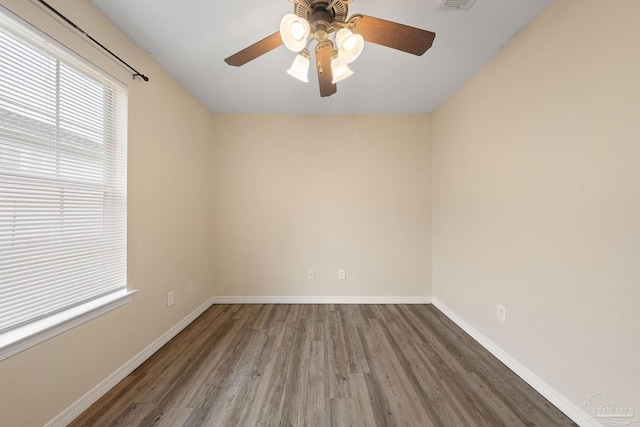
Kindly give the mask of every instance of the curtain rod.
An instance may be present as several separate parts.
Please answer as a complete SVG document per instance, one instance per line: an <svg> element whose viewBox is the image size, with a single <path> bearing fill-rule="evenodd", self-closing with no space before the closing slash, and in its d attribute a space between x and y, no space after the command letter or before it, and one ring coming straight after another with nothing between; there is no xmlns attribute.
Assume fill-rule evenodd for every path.
<svg viewBox="0 0 640 427"><path fill-rule="evenodd" d="M62 14L43 0L36 0L48 9L57 16L79 32L120 62L133 71L133 78L140 77L146 82L148 82L149 78L143 74L139 72L102 44Z"/></svg>

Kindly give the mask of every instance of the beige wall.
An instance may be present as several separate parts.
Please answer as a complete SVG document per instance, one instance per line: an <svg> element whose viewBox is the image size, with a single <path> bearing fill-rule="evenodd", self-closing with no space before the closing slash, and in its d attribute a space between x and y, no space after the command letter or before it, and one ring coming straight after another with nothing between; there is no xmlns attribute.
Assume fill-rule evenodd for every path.
<svg viewBox="0 0 640 427"><path fill-rule="evenodd" d="M598 0L559 0L431 116L213 116L86 2L50 2L152 78L149 84L132 80L129 74L61 24L25 0L0 0L5 5L118 77L130 86L129 211L129 284L139 291L129 304L0 363L0 425L38 426L52 419L215 294L220 297L241 296L371 296L428 297L433 292L437 298L579 407L589 393L602 392L626 406L640 408L637 356L640 350L637 336L640 265L640 142L640 57L637 53L639 2L627 0L605 9ZM501 324L494 318L497 301L507 306L507 324ZM166 293L176 290L176 305L166 309ZM337 281L337 269L347 268L347 281ZM315 281L306 280L307 268L315 268ZM195 290L189 294L185 283L195 280Z"/></svg>
<svg viewBox="0 0 640 427"><path fill-rule="evenodd" d="M269 296L280 297L303 296L375 296L424 297L431 295L430 165L429 116L220 116L216 118L217 139L213 155L214 209L214 243L213 266L216 296ZM347 269L347 281L338 281L338 268ZM306 280L308 268L315 268L315 280Z"/></svg>
<svg viewBox="0 0 640 427"><path fill-rule="evenodd" d="M599 392L628 407L640 408L640 309L640 57L638 53L640 2L635 0L617 1L614 5L595 0L558 0L450 99L434 113L432 125L433 163L433 230L434 296L580 408L588 394ZM496 321L496 305L498 301L507 307L507 324Z"/></svg>
<svg viewBox="0 0 640 427"><path fill-rule="evenodd" d="M52 419L88 392L212 296L212 272L209 264L211 248L211 200L210 141L213 129L212 115L86 1L51 0L50 3L151 78L150 82L133 81L130 74L64 26L44 13L32 2L21 0L0 0L2 4L107 70L129 86L129 166L128 189L129 208L128 223L128 272L129 288L139 290L131 303L17 355L0 362L0 426L40 426ZM166 308L167 292L173 289L176 293L174 307ZM189 294L186 284L192 278L196 288Z"/></svg>

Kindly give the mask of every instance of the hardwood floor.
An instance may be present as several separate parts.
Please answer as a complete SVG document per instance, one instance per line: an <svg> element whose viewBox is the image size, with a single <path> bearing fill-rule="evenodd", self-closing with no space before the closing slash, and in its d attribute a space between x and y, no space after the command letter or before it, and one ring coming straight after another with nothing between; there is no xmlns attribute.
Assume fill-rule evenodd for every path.
<svg viewBox="0 0 640 427"><path fill-rule="evenodd" d="M217 305L212 307L78 418L72 426L341 426L544 426L542 427L576 425L431 305Z"/></svg>

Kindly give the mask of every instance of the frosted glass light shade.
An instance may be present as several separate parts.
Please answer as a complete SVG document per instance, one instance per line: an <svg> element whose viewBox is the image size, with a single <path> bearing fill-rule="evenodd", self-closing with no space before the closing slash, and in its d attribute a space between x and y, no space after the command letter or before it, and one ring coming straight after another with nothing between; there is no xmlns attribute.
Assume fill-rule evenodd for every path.
<svg viewBox="0 0 640 427"><path fill-rule="evenodd" d="M310 63L309 58L309 53L307 49L303 49L296 57L291 67L287 71L288 74L301 81L308 83L308 72Z"/></svg>
<svg viewBox="0 0 640 427"><path fill-rule="evenodd" d="M333 76L332 83L337 83L345 79L353 74L353 71L344 63L336 56L338 55L333 55L331 63L332 74Z"/></svg>
<svg viewBox="0 0 640 427"><path fill-rule="evenodd" d="M282 19L280 27L280 34L283 42L287 48L294 52L299 52L306 47L307 39L310 33L310 26L307 20L294 14L287 14Z"/></svg>
<svg viewBox="0 0 640 427"><path fill-rule="evenodd" d="M342 27L336 34L336 42L338 50L338 56L341 62L347 64L352 62L360 56L364 46L364 40L362 36L354 33L348 29Z"/></svg>

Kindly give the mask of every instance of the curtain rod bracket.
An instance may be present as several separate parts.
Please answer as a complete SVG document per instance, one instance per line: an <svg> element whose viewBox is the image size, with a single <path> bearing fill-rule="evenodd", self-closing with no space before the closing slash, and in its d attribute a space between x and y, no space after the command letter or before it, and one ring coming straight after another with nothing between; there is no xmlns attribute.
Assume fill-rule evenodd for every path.
<svg viewBox="0 0 640 427"><path fill-rule="evenodd" d="M150 81L148 77L144 75L139 73L134 73L136 74L133 74L132 78L135 80L136 77L140 77L141 78L146 82Z"/></svg>

